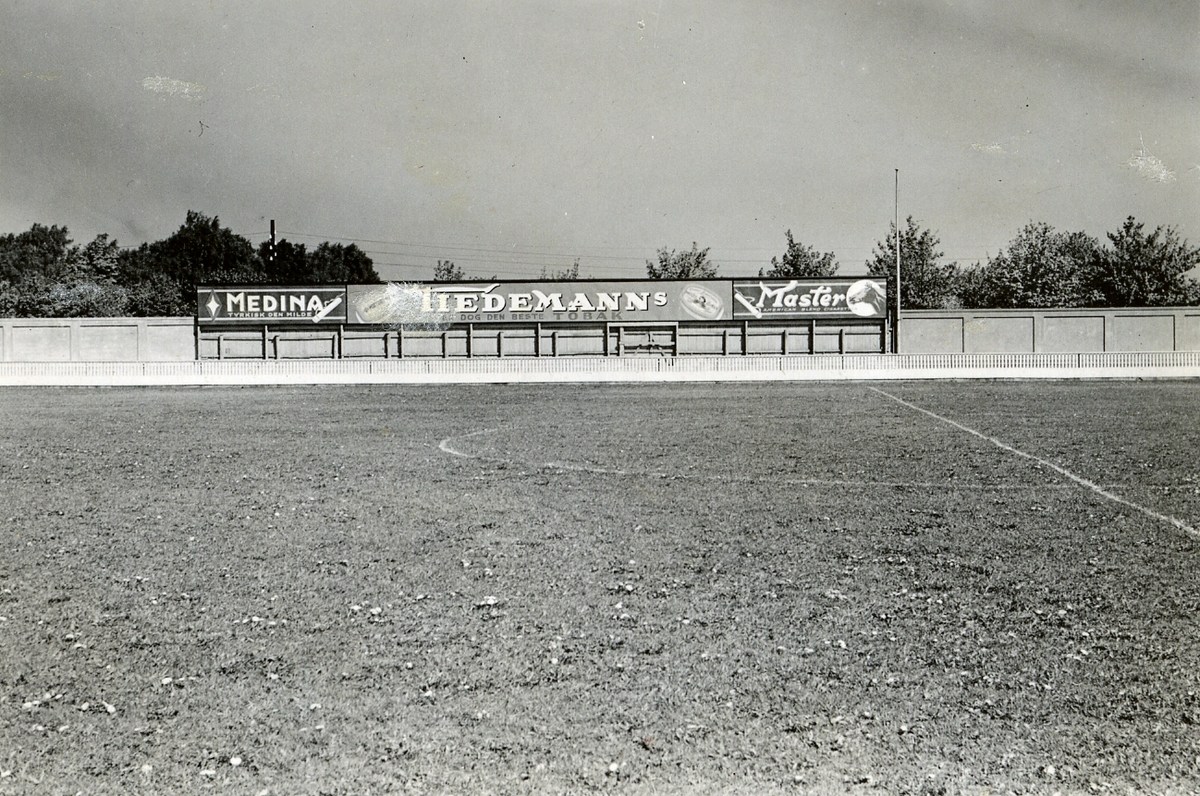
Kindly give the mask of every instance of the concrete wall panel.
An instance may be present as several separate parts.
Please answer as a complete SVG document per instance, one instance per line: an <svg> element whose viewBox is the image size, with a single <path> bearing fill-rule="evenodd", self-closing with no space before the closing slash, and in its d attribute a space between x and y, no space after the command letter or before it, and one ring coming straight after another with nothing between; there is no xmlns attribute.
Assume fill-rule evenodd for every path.
<svg viewBox="0 0 1200 796"><path fill-rule="evenodd" d="M12 349L8 358L12 361L67 361L71 359L71 330L69 325L53 326L40 324L32 325L19 322L13 324L11 331Z"/></svg>
<svg viewBox="0 0 1200 796"><path fill-rule="evenodd" d="M80 324L77 328L77 354L75 359L86 361L138 361L139 333L139 325L104 325Z"/></svg>
<svg viewBox="0 0 1200 796"><path fill-rule="evenodd" d="M905 353L963 353L963 327L964 319L960 317L942 317L924 318L906 315L900 322L900 352Z"/></svg>
<svg viewBox="0 0 1200 796"><path fill-rule="evenodd" d="M149 319L144 328L143 344L138 357L143 361L189 361L196 358L194 328L191 323L162 324L155 322L159 319Z"/></svg>
<svg viewBox="0 0 1200 796"><path fill-rule="evenodd" d="M1038 350L1050 353L1102 352L1104 348L1105 319L1104 315L1086 316L1062 316L1048 315L1043 318L1043 331Z"/></svg>
<svg viewBox="0 0 1200 796"><path fill-rule="evenodd" d="M1030 315L1016 315L1003 317L976 317L968 319L964 322L964 353L1031 353L1034 349L1034 318Z"/></svg>
<svg viewBox="0 0 1200 796"><path fill-rule="evenodd" d="M1112 351L1174 351L1174 314L1142 315L1117 314L1112 317L1108 348Z"/></svg>
<svg viewBox="0 0 1200 796"><path fill-rule="evenodd" d="M1176 342L1176 350L1185 351L1200 351L1200 312L1184 312L1177 317Z"/></svg>

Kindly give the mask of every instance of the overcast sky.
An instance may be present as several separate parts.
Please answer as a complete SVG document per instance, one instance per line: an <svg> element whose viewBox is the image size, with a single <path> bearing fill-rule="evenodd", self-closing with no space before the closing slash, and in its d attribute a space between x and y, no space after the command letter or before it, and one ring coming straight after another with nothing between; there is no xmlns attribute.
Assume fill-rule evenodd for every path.
<svg viewBox="0 0 1200 796"><path fill-rule="evenodd" d="M179 227L190 208L212 216L258 243L276 218L280 236L306 243L345 238L371 253L385 278L428 278L437 259L452 259L473 276L529 277L580 260L583 275L638 278L658 247L709 247L724 276L752 274L785 248L785 232L838 257L844 271L858 272L893 218L894 168L900 168L899 208L939 232L948 261L973 262L995 253L1030 219L1102 237L1132 214L1151 227L1168 223L1200 245L1199 2L916 0L911 2L670 0L290 2L66 2L9 0L0 5L0 232L19 232L35 222L67 225L79 242L105 231L127 246L164 237Z"/></svg>

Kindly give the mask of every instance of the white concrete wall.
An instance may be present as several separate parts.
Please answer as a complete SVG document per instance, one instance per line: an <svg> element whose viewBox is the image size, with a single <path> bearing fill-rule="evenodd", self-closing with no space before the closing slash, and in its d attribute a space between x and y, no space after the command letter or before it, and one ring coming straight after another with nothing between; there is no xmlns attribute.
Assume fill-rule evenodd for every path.
<svg viewBox="0 0 1200 796"><path fill-rule="evenodd" d="M78 318L72 319L0 318L0 362L37 362L104 361L113 362L182 361L195 359L194 320L188 318Z"/></svg>

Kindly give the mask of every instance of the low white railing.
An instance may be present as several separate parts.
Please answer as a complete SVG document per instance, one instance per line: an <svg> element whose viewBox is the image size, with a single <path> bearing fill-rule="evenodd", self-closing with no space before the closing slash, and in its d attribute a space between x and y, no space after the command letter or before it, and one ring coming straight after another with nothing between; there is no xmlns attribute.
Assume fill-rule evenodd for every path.
<svg viewBox="0 0 1200 796"><path fill-rule="evenodd" d="M486 382L843 380L961 378L1200 378L1200 352L1139 353L836 355L656 358L648 357L606 357L394 360L210 360L173 362L0 362L0 385L179 385L363 383L459 383Z"/></svg>

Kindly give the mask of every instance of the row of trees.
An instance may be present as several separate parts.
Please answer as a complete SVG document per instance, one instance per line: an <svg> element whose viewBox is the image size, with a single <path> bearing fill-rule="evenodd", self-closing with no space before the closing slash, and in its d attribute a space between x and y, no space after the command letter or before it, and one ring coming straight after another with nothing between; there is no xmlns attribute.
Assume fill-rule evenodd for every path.
<svg viewBox="0 0 1200 796"><path fill-rule="evenodd" d="M370 258L355 245L324 242L309 251L304 244L265 241L256 248L247 239L220 225L219 219L189 211L183 225L168 238L125 250L104 233L82 246L74 245L66 227L34 225L25 233L0 235L0 317L161 316L192 315L195 311L197 285L271 283L297 285L332 283L372 283L381 281Z"/></svg>
<svg viewBox="0 0 1200 796"><path fill-rule="evenodd" d="M325 242L312 249L285 240L253 246L247 239L221 226L217 218L190 211L183 225L168 238L125 250L103 233L83 246L73 244L66 227L34 225L25 233L0 235L0 316L53 317L191 315L195 310L195 287L199 284L273 283L294 285L380 282L370 258L355 245ZM1061 232L1044 223L1030 223L1002 250L985 262L966 266L944 262L937 234L909 217L899 236L903 307L908 308L1006 308L1200 305L1200 284L1187 273L1200 264L1200 249L1189 246L1171 227L1159 227L1148 233L1132 216L1104 242L1082 232ZM832 277L840 268L835 255L797 242L788 229L784 254L759 271L761 278ZM645 261L650 279L700 279L716 277L718 267L695 242L689 250L659 249L656 259ZM885 279L895 274L897 236L894 224L866 264L869 273ZM433 276L436 281L460 281L469 277L451 261L438 260ZM569 268L543 272L541 278L563 280L579 278L579 260Z"/></svg>
<svg viewBox="0 0 1200 796"><path fill-rule="evenodd" d="M1014 308L1173 306L1200 305L1200 283L1187 273L1200 265L1200 248L1191 247L1170 227L1159 227L1147 234L1144 225L1130 216L1118 231L1108 233L1106 244L1083 232L1062 232L1045 223L1030 223L1001 251L983 263L966 266L944 262L939 239L934 231L923 228L910 216L899 235L902 306L911 309L965 308L969 309ZM784 257L772 259L770 269L761 269L758 276L774 278L827 277L837 274L838 266L834 253L824 253L795 241L789 229ZM698 249L694 242L691 251L659 250L656 262L647 260L647 275L653 279L694 279L715 277L718 267L708 259L709 249ZM892 224L887 237L877 243L872 257L866 264L869 273L885 279L896 274L897 228Z"/></svg>

